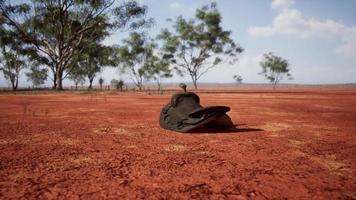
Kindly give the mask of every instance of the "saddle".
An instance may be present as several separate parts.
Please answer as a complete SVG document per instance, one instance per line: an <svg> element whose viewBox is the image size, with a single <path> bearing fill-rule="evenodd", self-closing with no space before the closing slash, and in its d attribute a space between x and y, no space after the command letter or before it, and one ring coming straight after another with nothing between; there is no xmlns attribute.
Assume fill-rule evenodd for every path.
<svg viewBox="0 0 356 200"><path fill-rule="evenodd" d="M231 109L226 106L212 106L204 107L200 105L200 100L199 96L192 92L182 92L173 95L170 102L162 108L160 115L160 119L159 123L162 128L174 131L181 132L193 132L193 131L203 127L215 129L223 129L232 128L233 124L230 118L226 113Z"/></svg>

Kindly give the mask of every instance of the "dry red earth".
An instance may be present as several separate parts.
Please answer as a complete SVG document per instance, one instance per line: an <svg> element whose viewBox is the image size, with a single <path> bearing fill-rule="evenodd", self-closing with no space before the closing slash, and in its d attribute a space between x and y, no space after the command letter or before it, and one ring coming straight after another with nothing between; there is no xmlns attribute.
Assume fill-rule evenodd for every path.
<svg viewBox="0 0 356 200"><path fill-rule="evenodd" d="M232 108L229 114L238 127L237 132L187 134L177 133L161 129L157 123L161 107L169 101L170 95L151 95L135 93L116 93L78 94L47 92L33 93L0 94L0 199L194 199L356 199L356 88L339 88L329 89L325 88L276 90L247 90L231 92L200 93L202 105L226 105Z"/></svg>

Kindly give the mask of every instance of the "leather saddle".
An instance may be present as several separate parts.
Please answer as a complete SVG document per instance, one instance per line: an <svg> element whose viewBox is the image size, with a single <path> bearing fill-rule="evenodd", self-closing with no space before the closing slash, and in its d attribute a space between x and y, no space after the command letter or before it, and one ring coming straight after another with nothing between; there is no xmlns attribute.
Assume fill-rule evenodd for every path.
<svg viewBox="0 0 356 200"><path fill-rule="evenodd" d="M160 126L163 128L179 132L193 132L193 131L203 127L217 129L223 129L232 128L233 124L230 118L226 113L231 109L226 106L214 106L204 107L200 105L200 100L199 96L192 92L181 92L173 95L170 102L162 108L160 115Z"/></svg>

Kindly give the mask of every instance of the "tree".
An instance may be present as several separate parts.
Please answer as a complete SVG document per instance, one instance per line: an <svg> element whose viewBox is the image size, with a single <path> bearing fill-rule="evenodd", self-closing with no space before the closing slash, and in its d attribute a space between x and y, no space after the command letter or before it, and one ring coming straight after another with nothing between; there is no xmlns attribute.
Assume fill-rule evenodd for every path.
<svg viewBox="0 0 356 200"><path fill-rule="evenodd" d="M99 82L100 88L101 90L104 82L104 79L101 77L100 77L98 82Z"/></svg>
<svg viewBox="0 0 356 200"><path fill-rule="evenodd" d="M116 89L117 89L121 91L123 91L124 81L120 79L116 85Z"/></svg>
<svg viewBox="0 0 356 200"><path fill-rule="evenodd" d="M71 69L77 68L81 68L83 75L87 77L89 82L88 90L92 88L92 84L98 72L99 72L106 66L111 66L113 67L117 65L118 60L115 56L115 47L106 46L101 43L105 37L105 34L101 37L95 36L91 36L86 39L82 41L81 48L83 51L79 54L75 55L75 59L72 60L72 65L76 65L75 67L71 67Z"/></svg>
<svg viewBox="0 0 356 200"><path fill-rule="evenodd" d="M243 80L243 78L239 75L235 74L237 75L234 75L233 77L237 84L241 84Z"/></svg>
<svg viewBox="0 0 356 200"><path fill-rule="evenodd" d="M19 77L21 70L25 68L25 62L21 56L16 53L17 52L7 51L3 48L1 61L3 62L0 66L0 71L2 71L5 79L6 79L11 82L12 90L17 90L18 86Z"/></svg>
<svg viewBox="0 0 356 200"><path fill-rule="evenodd" d="M152 56L145 66L146 75L146 79L152 79L156 81L158 87L158 91L162 91L162 79L167 78L169 78L173 76L172 71L169 67L170 65L168 61L164 59L162 59L156 56Z"/></svg>
<svg viewBox="0 0 356 200"><path fill-rule="evenodd" d="M84 78L88 78L89 84L88 89L92 89L92 84L98 72L102 70L104 66L115 66L117 62L117 60L114 56L114 49L111 47L105 46L96 42L90 42L90 44L84 44L87 46L84 51L80 54L76 56L72 63L76 67L71 67L72 71L77 71L76 73L80 72L81 74ZM71 72L69 72L70 76Z"/></svg>
<svg viewBox="0 0 356 200"><path fill-rule="evenodd" d="M29 72L26 73L26 75L28 78L27 80L32 82L33 86L33 87L37 87L43 85L47 79L48 75L48 73L47 75L48 69L46 68L41 68L40 65L38 65L34 63L31 67Z"/></svg>
<svg viewBox="0 0 356 200"><path fill-rule="evenodd" d="M110 81L111 85L111 86L115 87L118 82L118 80L117 79L113 79Z"/></svg>
<svg viewBox="0 0 356 200"><path fill-rule="evenodd" d="M9 31L6 30L2 24L0 24L0 32L1 36L0 41L0 71L2 71L5 79L9 81L11 83L12 89L13 91L17 90L18 86L19 77L21 70L25 68L27 66L25 65L26 57L21 53L23 53L22 44L17 40L15 40L11 39L12 35ZM0 17L0 21L1 23L1 19Z"/></svg>
<svg viewBox="0 0 356 200"><path fill-rule="evenodd" d="M83 60L79 63L84 67L84 71L89 81L89 84L88 89L91 89L93 81L96 76L97 73L101 71L104 66L114 66L116 65L115 58L113 58L113 50L111 47L107 47L96 43L90 49L89 47L90 50L87 54L88 58L87 60Z"/></svg>
<svg viewBox="0 0 356 200"><path fill-rule="evenodd" d="M164 57L169 60L174 65L174 69L181 75L185 74L189 74L196 90L197 88L197 81L212 68L217 66L223 62L227 62L232 63L237 61L236 56L243 51L242 47L236 44L231 37L231 31L223 30L221 23L221 16L217 8L216 3L213 3L209 6L204 6L196 11L195 19L185 19L180 15L173 24L173 32L165 28L158 37L163 41L163 49L166 54Z"/></svg>
<svg viewBox="0 0 356 200"><path fill-rule="evenodd" d="M276 56L271 52L270 53L264 54L264 59L260 62L261 68L262 66L262 71L260 74L265 76L265 78L269 80L273 85L274 89L278 83L285 77L283 76L287 76L288 79L292 79L292 77L290 73L289 65L288 61L280 57Z"/></svg>
<svg viewBox="0 0 356 200"><path fill-rule="evenodd" d="M79 84L83 85L85 82L85 71L83 71L83 68L75 67L77 68L73 68L73 70L69 73L68 78L69 76L69 79L73 81L75 85L75 89L77 90Z"/></svg>
<svg viewBox="0 0 356 200"><path fill-rule="evenodd" d="M62 81L67 73L71 72L71 67L77 67L70 64L74 56L82 53L83 49L82 41L88 38L92 39L93 36L101 37L104 35L109 35L109 32L119 30L134 30L152 24L152 19L146 19L145 17L147 10L146 6L141 6L135 1L126 1L115 4L115 0L88 1L66 0L56 1L58 0L31 0L25 3L20 2L11 5L11 1L0 0L0 23L6 25L6 30L13 32L12 36L15 37L25 43L27 54L34 60L39 61L49 67L53 74L54 88L58 89L62 89Z"/></svg>
<svg viewBox="0 0 356 200"><path fill-rule="evenodd" d="M111 81L111 85L117 89L118 90L122 91L123 90L124 82L124 81L120 79L121 80L112 79Z"/></svg>
<svg viewBox="0 0 356 200"><path fill-rule="evenodd" d="M121 71L128 74L133 82L137 88L141 91L143 87L143 83L144 79L150 78L147 70L153 66L150 65L155 64L154 59L155 61L154 54L154 48L157 46L152 41L143 34L135 32L130 34L128 39L123 40L123 46L118 48L118 56L120 60L119 66L121 67Z"/></svg>

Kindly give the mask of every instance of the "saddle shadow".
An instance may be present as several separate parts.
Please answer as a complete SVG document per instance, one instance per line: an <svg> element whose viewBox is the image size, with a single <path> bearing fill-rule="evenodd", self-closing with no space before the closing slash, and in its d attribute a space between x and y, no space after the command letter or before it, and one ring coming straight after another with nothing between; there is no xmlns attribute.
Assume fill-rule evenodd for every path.
<svg viewBox="0 0 356 200"><path fill-rule="evenodd" d="M234 133L251 132L255 132L264 131L263 129L257 128L244 127L238 128L237 124L236 126L235 124L234 127L230 128L220 128L204 127L198 128L187 133L197 134L202 133L216 134L223 133Z"/></svg>

